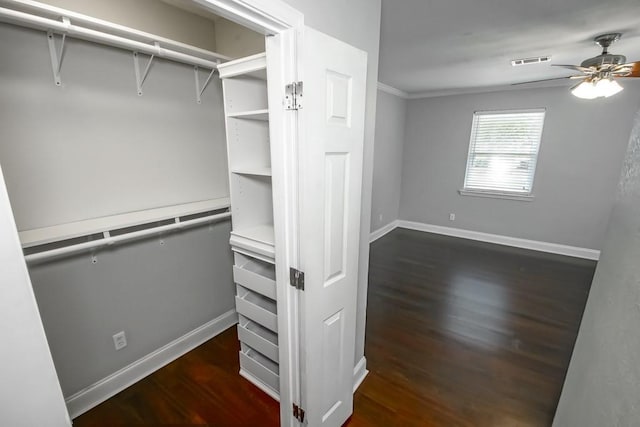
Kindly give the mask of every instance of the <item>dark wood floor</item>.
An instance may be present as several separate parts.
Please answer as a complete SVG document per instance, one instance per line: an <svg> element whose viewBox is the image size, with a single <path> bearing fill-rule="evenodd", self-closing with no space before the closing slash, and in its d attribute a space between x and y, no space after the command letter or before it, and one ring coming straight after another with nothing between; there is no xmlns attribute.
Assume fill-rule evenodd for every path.
<svg viewBox="0 0 640 427"><path fill-rule="evenodd" d="M347 426L493 426L550 426L555 410L595 268L593 262L398 229L372 244L371 252L366 351L370 373L355 395L355 411ZM75 426L157 425L278 426L278 408L276 403L238 375L236 329L231 329L73 421Z"/></svg>

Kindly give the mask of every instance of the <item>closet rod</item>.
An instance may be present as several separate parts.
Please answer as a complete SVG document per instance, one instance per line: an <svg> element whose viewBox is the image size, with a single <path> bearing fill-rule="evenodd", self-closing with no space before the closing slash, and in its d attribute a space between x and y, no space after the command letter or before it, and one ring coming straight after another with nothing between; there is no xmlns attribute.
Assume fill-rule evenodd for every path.
<svg viewBox="0 0 640 427"><path fill-rule="evenodd" d="M166 38L100 19L32 0L0 0L0 4L10 5L11 9L35 13L42 16L57 20L61 17L65 17L77 24L84 25L90 28L103 31L115 35L119 35L131 38L135 40L152 44L157 42L162 46L171 48L184 53L189 53L206 59L226 61L233 59L222 54Z"/></svg>
<svg viewBox="0 0 640 427"><path fill-rule="evenodd" d="M171 60L178 62L210 69L216 69L219 61L213 61L161 47L158 42L154 45L107 33L75 25L68 22L63 22L15 10L0 7L0 21L46 31L52 31L74 37L80 39L125 49Z"/></svg>
<svg viewBox="0 0 640 427"><path fill-rule="evenodd" d="M141 230L112 237L105 233L105 237L102 239L74 245L31 254L25 256L26 263L35 263L81 252L91 250L124 242L141 239L147 237L161 234L169 231L185 229L215 221L219 221L231 217L231 212L226 212L214 215L181 222L177 222L170 224L153 228Z"/></svg>

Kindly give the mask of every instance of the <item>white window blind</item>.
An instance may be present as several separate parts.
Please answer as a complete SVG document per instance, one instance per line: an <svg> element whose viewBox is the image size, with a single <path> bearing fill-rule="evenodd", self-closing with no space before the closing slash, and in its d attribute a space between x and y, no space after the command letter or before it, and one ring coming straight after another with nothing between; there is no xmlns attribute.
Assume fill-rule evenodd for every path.
<svg viewBox="0 0 640 427"><path fill-rule="evenodd" d="M464 185L464 190L483 192L530 195L532 188L545 115L545 109L496 112L476 112L474 115Z"/></svg>

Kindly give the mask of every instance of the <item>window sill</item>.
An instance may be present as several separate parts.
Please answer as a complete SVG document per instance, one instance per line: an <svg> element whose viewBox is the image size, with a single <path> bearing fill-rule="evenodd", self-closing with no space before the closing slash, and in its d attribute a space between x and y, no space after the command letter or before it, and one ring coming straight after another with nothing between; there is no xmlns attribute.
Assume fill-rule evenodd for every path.
<svg viewBox="0 0 640 427"><path fill-rule="evenodd" d="M501 199L503 199L532 202L535 196L527 194L509 193L503 192L487 191L467 189L460 189L458 191L460 195L467 196L479 197Z"/></svg>

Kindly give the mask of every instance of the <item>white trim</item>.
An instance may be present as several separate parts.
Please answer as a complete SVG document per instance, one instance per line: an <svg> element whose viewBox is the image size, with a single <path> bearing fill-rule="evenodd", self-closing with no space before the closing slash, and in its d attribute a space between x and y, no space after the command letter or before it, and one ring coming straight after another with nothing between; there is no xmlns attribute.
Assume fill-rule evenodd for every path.
<svg viewBox="0 0 640 427"><path fill-rule="evenodd" d="M408 99L410 96L410 94L406 92L391 86L385 84L378 81L377 86L378 90L396 96L400 97L404 99Z"/></svg>
<svg viewBox="0 0 640 427"><path fill-rule="evenodd" d="M372 243L390 232L397 228L398 224L398 220L395 220L391 222L370 233L370 243Z"/></svg>
<svg viewBox="0 0 640 427"><path fill-rule="evenodd" d="M362 383L369 372L366 367L366 358L367 357L363 356L354 368L354 383L353 392L355 393L356 391Z"/></svg>
<svg viewBox="0 0 640 427"><path fill-rule="evenodd" d="M238 320L235 308L218 317L175 340L114 373L65 399L70 416L75 418L149 375L236 324Z"/></svg>
<svg viewBox="0 0 640 427"><path fill-rule="evenodd" d="M567 81L560 80L559 81L547 82L542 83L538 82L529 84L521 83L515 84L484 87L456 88L434 90L418 92L412 92L408 93L408 99L420 99L438 97L457 95L489 93L507 91L561 87L568 87Z"/></svg>
<svg viewBox="0 0 640 427"><path fill-rule="evenodd" d="M598 260L600 255L600 251L592 249L531 240L468 230L428 224L402 220L398 220L398 227L408 229L450 236L520 248L587 259L594 260Z"/></svg>
<svg viewBox="0 0 640 427"><path fill-rule="evenodd" d="M531 202L535 197L531 194L523 194L504 192L482 190L466 189L459 189L458 192L461 195L466 196L479 197L499 199L505 199L523 201Z"/></svg>
<svg viewBox="0 0 640 427"><path fill-rule="evenodd" d="M210 10L214 13L256 31L266 34L277 34L291 28L300 28L304 22L304 15L283 1L267 0L192 0L192 2L199 4Z"/></svg>

